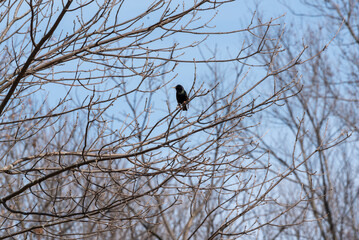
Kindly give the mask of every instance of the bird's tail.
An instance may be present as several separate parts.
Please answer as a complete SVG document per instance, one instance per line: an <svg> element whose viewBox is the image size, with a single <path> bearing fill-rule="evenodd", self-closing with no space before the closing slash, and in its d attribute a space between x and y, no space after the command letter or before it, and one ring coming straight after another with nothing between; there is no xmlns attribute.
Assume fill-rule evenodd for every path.
<svg viewBox="0 0 359 240"><path fill-rule="evenodd" d="M187 111L187 108L186 103L182 103L181 106L182 104L182 109L183 111Z"/></svg>

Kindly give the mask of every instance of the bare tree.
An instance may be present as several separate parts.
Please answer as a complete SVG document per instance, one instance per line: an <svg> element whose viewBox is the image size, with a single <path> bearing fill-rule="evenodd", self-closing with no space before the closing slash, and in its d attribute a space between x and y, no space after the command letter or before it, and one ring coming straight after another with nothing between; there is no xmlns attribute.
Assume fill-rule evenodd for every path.
<svg viewBox="0 0 359 240"><path fill-rule="evenodd" d="M295 136L299 136L297 150L303 159L312 153L313 149L318 149L312 160L305 163L301 169L288 178L292 182L283 187L281 191L283 204L290 204L298 198L289 190L287 186L308 197L308 201L301 203L302 207L295 208L289 213L280 218L274 227L263 229L268 239L359 239L358 230L358 216L355 211L358 207L358 187L354 184L358 181L357 146L357 115L358 99L357 94L358 82L356 78L357 66L356 32L358 1L299 1L308 8L305 13L294 10L290 4L286 6L295 13L303 17L322 16L317 26L305 26L304 30L309 34L307 39L299 41L296 32L289 33L282 38L282 42L288 53L285 59L278 58L274 65L288 61L302 48L298 47L304 42L310 46L307 53L312 54L323 48L323 42L327 41L326 36L336 34L336 26L343 25L333 42L325 52L305 65L296 66L284 74L276 76L277 85L285 83L286 79L295 77L300 72L303 85L300 93L289 99L285 99L283 106L272 109L269 126L279 125L282 138L272 137L262 138L262 150L266 152L270 151L273 159L272 163L288 167L292 162L287 160L293 153L291 146L283 143ZM336 141L338 135L344 135L351 136L348 141L343 142L335 148L326 151L326 145ZM283 95L298 91L294 88ZM298 133L298 126L302 127ZM298 118L302 114L303 118Z"/></svg>
<svg viewBox="0 0 359 240"><path fill-rule="evenodd" d="M276 199L274 190L308 164L309 158L339 144L347 137L341 134L310 149L298 149L304 128L302 120L296 122L291 161L286 168L273 168L271 164L273 152L262 152L259 142L263 137L253 132L261 123L250 118L285 101L301 92L301 85L296 74L277 85L277 78L304 62L305 46L289 59L280 64L275 61L285 49L279 44L282 30L274 18L268 21L248 21L248 27L225 32L208 27L213 15L231 1L154 1L137 7L134 15L126 11L130 1L2 1L1 6L1 98L1 166L1 239L21 237L52 239L116 238L137 239L204 239L235 238L257 233L265 226L269 226L298 206L302 207L314 198L308 194L300 195L285 207ZM208 36L235 34L250 36L251 41L239 45L231 58L219 59L213 51L214 57L197 59L187 57L190 50L202 44ZM184 63L192 65L195 70L188 92L190 108L187 114L176 107L174 93L166 90L177 81L175 71ZM197 78L197 68L200 64L208 67L210 74L206 81ZM234 75L222 76L219 63L228 63ZM250 82L251 68L267 67L267 70L255 75ZM270 56L263 66L258 65L255 57L263 55ZM183 34L194 38L190 43L175 40ZM262 86L274 86L259 97L256 91ZM319 55L322 49L309 55L307 61Z"/></svg>

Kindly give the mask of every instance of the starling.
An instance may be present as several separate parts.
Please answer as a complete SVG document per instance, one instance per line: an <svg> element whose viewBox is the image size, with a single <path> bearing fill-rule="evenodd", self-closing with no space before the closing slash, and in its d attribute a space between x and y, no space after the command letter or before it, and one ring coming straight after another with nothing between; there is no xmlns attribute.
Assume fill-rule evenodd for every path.
<svg viewBox="0 0 359 240"><path fill-rule="evenodd" d="M176 85L178 86L174 87L176 90L176 98L178 103L183 111L187 111L187 106L186 106L188 98L187 94L182 85Z"/></svg>

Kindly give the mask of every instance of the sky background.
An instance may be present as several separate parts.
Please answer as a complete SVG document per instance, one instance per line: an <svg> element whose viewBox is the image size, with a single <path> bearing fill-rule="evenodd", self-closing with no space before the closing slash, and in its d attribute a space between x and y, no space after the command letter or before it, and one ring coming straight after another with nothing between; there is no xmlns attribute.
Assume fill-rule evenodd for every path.
<svg viewBox="0 0 359 240"><path fill-rule="evenodd" d="M281 1L275 0L264 0L260 1L236 1L228 3L213 11L202 15L202 22L211 19L214 13L216 17L211 21L210 25L215 32L246 28L250 23L255 12L254 19L260 18L265 22L280 17L275 23L281 24L274 32L284 27L293 33L293 27L297 39L301 40L305 43L310 36L307 30L309 26L315 26L322 19L319 17L313 17L314 13L308 12L308 8L301 5L299 1L295 0L291 1L285 1L289 6L285 6ZM182 83L188 93L194 79L194 71L195 67L193 63L179 63L173 72L167 75L163 82L174 77L174 80L163 89L157 90L153 96L151 106L152 110L151 121L153 124L159 119L168 114L167 103L170 105L172 111L176 108L175 91L172 87ZM193 60L191 59L202 60L213 56L212 50L216 49L216 59L224 59L236 56L239 49L241 48L243 41L247 40L249 34L245 32L226 35L210 35L206 41L198 47L186 49L183 55L178 59ZM65 87L57 84L49 84L44 88L43 95L39 94L40 101L46 98L50 107L56 105L66 94L69 87ZM121 19L128 19L143 12L150 3L146 0L138 0L136 1L125 1L122 12L119 15ZM159 41L154 45L161 46L162 45L167 46L173 44L176 40L181 46L189 43L203 39L203 36L187 34L175 34L173 39L168 39L163 42ZM239 91L245 91L247 87L257 80L265 76L265 69L253 67L245 69L249 71ZM212 77L208 67L203 63L197 63L197 87L204 83L206 84ZM229 80L234 79L234 68L241 65L236 62L224 63L217 64L222 77ZM81 13L74 11L65 16L65 20L54 35L55 38L69 30L70 32L75 16ZM72 93L74 101L79 105L92 94L91 90L86 90L80 87ZM126 114L128 111L121 100L116 102L112 108L115 116L121 112ZM190 116L197 114L199 110L196 98L190 105L189 111L182 114ZM156 21L159 16L155 14L148 17L142 21L148 24ZM64 71L71 69L75 69L76 65L66 64L58 68ZM323 47L337 31L338 26L333 26L333 32L329 34L327 39L323 43ZM96 9L87 8L82 14L91 16L91 10L96 11ZM86 63L81 67L91 69L97 66ZM70 78L75 76L64 74L55 76L59 79L63 76ZM261 91L265 93L267 89L259 87L257 93ZM248 95L248 101L250 101L253 96ZM250 62L256 64L255 59ZM146 99L142 99L143 105ZM117 84L116 79L113 84ZM131 85L129 80L127 85Z"/></svg>
<svg viewBox="0 0 359 240"><path fill-rule="evenodd" d="M217 9L202 16L203 20L209 20L215 12L216 15L210 24L215 32L222 31L229 31L241 28L246 28L251 21L255 11L254 21L259 17L264 21L280 17L276 22L281 25L275 30L279 30L284 27L293 33L293 27L297 38L301 40L305 43L310 36L307 30L308 26L314 26L322 19L319 17L313 17L314 13L308 12L308 8L301 5L299 1L284 1L288 4L288 8L281 1L273 0L264 0L260 1L235 1L224 5ZM152 124L156 122L168 113L167 106L167 102L171 107L172 112L177 105L175 98L175 90L170 88L178 84L182 84L188 92L194 80L194 71L195 67L193 63L179 63L173 72L165 76L165 81L175 77L173 81L163 89L157 90L153 96L151 106L152 110L151 119ZM235 57L243 42L248 36L247 32L224 35L210 35L206 41L198 47L186 49L180 59L192 60L193 59L200 60L213 56L211 52L216 48L216 59L225 59L229 57ZM120 13L121 19L128 19L143 12L147 7L149 2L145 0L140 1L125 1L124 10ZM157 42L154 46L167 46L176 41L183 45L203 39L203 36L187 34L175 34L173 39L168 39L162 42ZM265 76L265 69L253 67L247 69L249 72L239 91L244 90L255 81ZM50 105L55 105L66 94L68 87L56 85L49 86L50 94L48 97ZM212 77L208 67L203 63L197 63L197 87ZM223 78L230 79L234 78L234 68L239 66L235 61L231 63L223 63L217 64ZM79 105L85 99L91 96L92 92L79 88L74 93L74 98ZM119 100L113 106L113 113L117 116L117 112L128 113L128 109ZM188 116L196 114L201 110L197 108L197 99L190 103L189 111L183 114ZM68 15L62 27L65 31L72 24L73 16ZM155 22L159 16L153 15L146 18L144 22L148 24ZM323 42L323 47L337 31L337 26L333 26L333 32L329 34L327 41ZM85 63L82 67L87 68L91 68L95 67ZM74 66L64 64L63 69L65 70ZM263 93L267 90L259 86L258 91ZM91 7L82 14L91 13ZM248 101L255 96L248 94ZM251 59L251 63L256 64L255 60ZM79 14L74 11L73 15ZM145 99L140 100L144 103Z"/></svg>

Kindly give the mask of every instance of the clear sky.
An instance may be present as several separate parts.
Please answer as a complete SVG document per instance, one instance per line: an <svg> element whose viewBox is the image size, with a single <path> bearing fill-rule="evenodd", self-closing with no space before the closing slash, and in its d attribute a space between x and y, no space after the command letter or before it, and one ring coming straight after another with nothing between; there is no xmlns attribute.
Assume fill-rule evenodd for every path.
<svg viewBox="0 0 359 240"><path fill-rule="evenodd" d="M303 39L307 38L305 28L313 22L318 21L318 18L307 18L296 15L285 6L279 0L263 0L261 1L235 1L224 5L212 12L201 17L210 19L215 12L216 16L210 24L214 31L229 31L240 28L246 28L250 23L254 13L256 11L255 19L260 16L263 22L282 16L277 22L288 28L293 27L294 22L297 31L298 37ZM202 60L201 53L206 57L212 57L212 53L213 49L217 49L217 59L225 59L231 56L236 56L243 42L248 35L247 32L226 35L212 35L198 48L190 48L185 50L184 55L179 58L182 59L193 60L191 59ZM172 110L176 107L176 103L174 90L169 88L179 83L183 85L187 90L192 84L194 77L194 63L180 63L173 73L168 74L167 79L177 76L167 87L168 91L173 91L170 101ZM167 110L165 103L167 98L163 91L159 91L154 96L152 100L152 108L156 110L151 117L154 122L163 117ZM121 18L126 19L143 11L148 4L148 0L140 1L125 1L124 7L125 11L120 12ZM173 40L166 40L155 44L168 44L168 41L176 41L183 45L204 38L202 36L187 34L176 34ZM66 90L57 85L47 88L50 90L49 99L49 103L55 105L66 94ZM197 64L197 86L204 82L209 78L208 67L204 64ZM232 79L232 73L236 63L219 64L219 68L224 72L226 78ZM263 77L263 69L256 68L252 68L248 76L249 85L252 79ZM92 93L89 91L77 90L75 97L81 102ZM66 29L72 24L74 15L79 14L74 12L66 16L64 24L61 28ZM301 13L307 10L295 0L290 1L290 7ZM158 16L154 15L145 19L145 23L155 22ZM189 110L186 114L193 114L195 110L196 102L193 102ZM124 107L118 103L114 105L114 112ZM94 67L85 63L83 67ZM64 69L75 66L64 65ZM91 13L91 9L87 9L86 14ZM300 25L304 29L298 29Z"/></svg>

